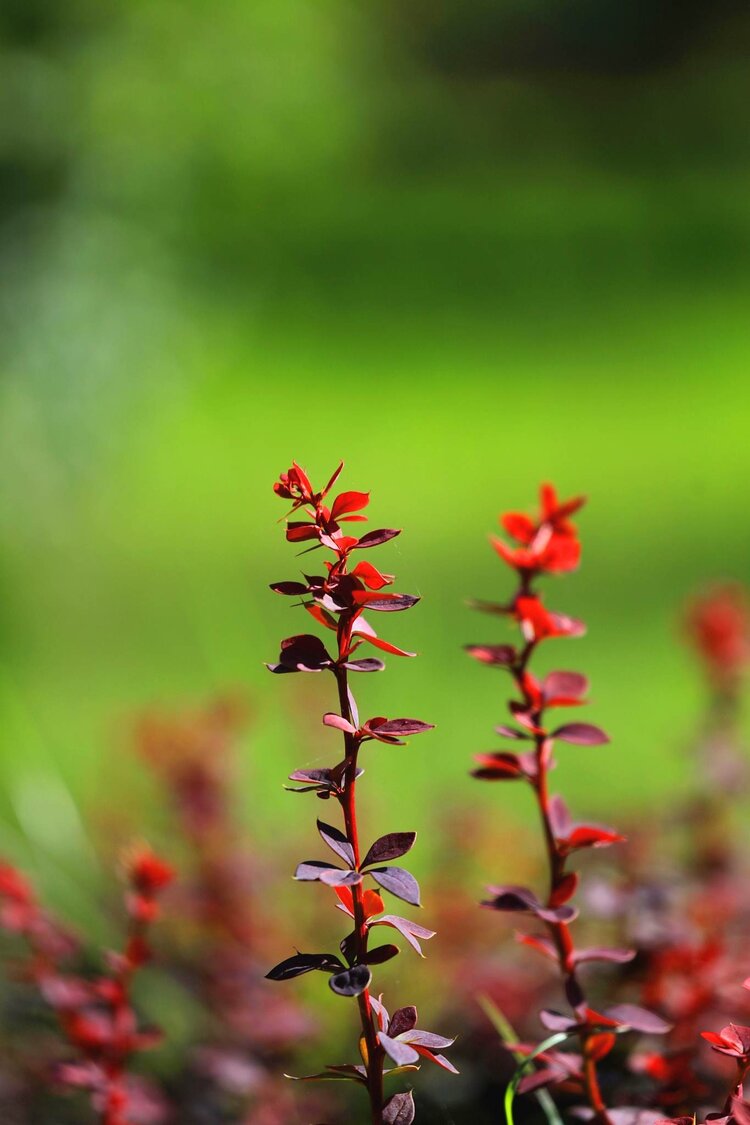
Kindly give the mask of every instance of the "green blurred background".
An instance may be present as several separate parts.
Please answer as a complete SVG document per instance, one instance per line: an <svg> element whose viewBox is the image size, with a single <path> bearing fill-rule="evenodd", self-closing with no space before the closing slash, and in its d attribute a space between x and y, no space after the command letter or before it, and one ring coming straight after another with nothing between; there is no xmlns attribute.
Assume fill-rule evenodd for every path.
<svg viewBox="0 0 750 1125"><path fill-rule="evenodd" d="M462 655L462 643L504 638L504 622L471 613L465 598L504 596L510 578L485 541L501 508L532 505L541 479L588 494L581 573L550 585L549 603L589 621L587 639L549 644L552 664L589 670L595 695L590 717L611 729L613 746L605 751L568 748L558 778L580 811L659 807L666 793L687 783L686 750L702 701L698 676L678 634L683 598L708 578L748 576L750 205L750 16L738 1L466 0L462 3L149 0L6 0L0 11L0 396L2 571L0 846L42 876L52 896L76 913L97 807L127 804L146 835L159 820L126 746L130 717L145 706L187 704L229 687L249 697L256 716L243 751L247 821L260 836L302 829L306 811L280 788L291 767L331 761L335 737L317 724L333 697L326 677L269 678L262 664L304 620L266 588L299 568L276 520L284 512L270 485L293 458L321 481L343 456L346 487L372 489L373 524L406 528L377 560L425 600L413 613L389 618L383 634L420 652L419 661L390 660L387 674L357 681L364 712L419 715L438 727L405 750L371 750L366 810L380 828L423 828L423 870L449 807L476 802L507 818L527 811L517 791L477 785L466 777L471 753L492 744L506 682Z"/></svg>

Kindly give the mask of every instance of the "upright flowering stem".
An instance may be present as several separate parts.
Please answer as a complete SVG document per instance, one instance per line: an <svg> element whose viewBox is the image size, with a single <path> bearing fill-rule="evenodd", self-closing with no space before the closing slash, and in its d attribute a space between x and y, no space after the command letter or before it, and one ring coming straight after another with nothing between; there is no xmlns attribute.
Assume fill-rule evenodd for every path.
<svg viewBox="0 0 750 1125"><path fill-rule="evenodd" d="M581 1050L580 1067L571 1065L571 1055L544 1054L541 1069L525 1080L527 1087L562 1081L577 1083L596 1122L609 1125L610 1119L600 1086L597 1063L612 1050L617 1032L626 1028L656 1032L667 1029L654 1015L626 1004L599 1013L590 1009L577 967L595 961L623 962L634 956L631 951L612 949L577 950L570 927L578 912L570 903L578 886L578 875L568 870L568 857L581 848L608 846L623 839L614 830L595 824L574 824L562 798L549 791L549 774L554 765L554 746L557 741L583 746L598 746L609 741L604 732L588 723L571 723L549 730L547 710L584 704L589 683L577 672L551 672L540 682L529 669L540 642L549 638L579 636L585 631L582 622L545 609L535 583L542 574L560 574L577 568L581 547L570 517L584 504L583 497L560 503L552 486L544 485L541 491L541 512L536 519L516 511L502 516L502 526L518 545L510 546L502 539L492 539L499 556L517 573L518 587L508 604L474 603L478 608L515 619L522 633L523 645L497 644L468 646L468 651L481 662L508 671L518 697L509 700L508 709L516 725L501 725L496 729L504 739L531 744L526 753L490 752L476 756L480 766L473 775L484 780L524 780L533 792L540 815L548 869L548 887L542 899L529 888L513 885L488 888L493 897L482 905L495 910L529 914L545 924L548 934L520 935L518 940L557 964L572 1017L544 1010L539 1016L547 1028L577 1036Z"/></svg>
<svg viewBox="0 0 750 1125"><path fill-rule="evenodd" d="M411 920L384 913L385 905L379 891L364 888L364 877L371 877L379 886L412 905L419 906L419 887L411 874L402 868L383 865L411 850L417 834L397 831L378 838L362 857L356 799L357 781L363 772L358 759L365 741L403 745L402 736L421 733L431 726L418 720L374 717L361 724L348 676L350 671L365 673L383 670L382 660L356 655L363 643L395 655L414 656L379 637L363 615L364 611L394 612L411 608L419 599L410 595L384 592L394 579L364 560L352 565L352 553L388 542L400 533L392 529L373 530L359 538L343 533L341 523L364 521L361 511L369 502L369 493L341 492L328 507L326 499L344 465L340 465L324 489L316 493L303 470L295 463L273 488L278 495L292 502L292 513L302 510L307 519L286 521L289 542L311 542L332 552L334 558L325 562L323 575L303 575L304 580L272 584L277 593L301 598L301 604L318 624L336 634L336 654L332 657L317 635L297 635L283 640L278 664L268 666L275 673L331 671L336 681L339 711L323 715L323 723L343 733L344 758L331 768L295 770L290 779L301 783L298 792L315 792L322 800L336 799L341 809L344 831L317 820L320 837L345 866L313 860L298 865L295 877L301 881L316 881L334 889L339 909L353 921L353 929L340 943L340 954L298 954L280 963L267 975L274 980L288 979L315 970L327 972L333 992L357 999L361 1026L360 1053L362 1064L328 1067L328 1073L307 1076L307 1080L330 1078L332 1073L366 1087L373 1125L409 1125L415 1116L411 1092L397 1093L385 1100L384 1076L413 1071L422 1056L453 1072L456 1068L435 1050L449 1046L454 1041L416 1028L417 1014L413 1005L399 1009L390 1017L380 998L373 995L371 966L385 962L400 953L394 944L368 948L373 927L382 925L397 930L421 956L420 942L435 935ZM391 1071L384 1069L387 1057L396 1064Z"/></svg>

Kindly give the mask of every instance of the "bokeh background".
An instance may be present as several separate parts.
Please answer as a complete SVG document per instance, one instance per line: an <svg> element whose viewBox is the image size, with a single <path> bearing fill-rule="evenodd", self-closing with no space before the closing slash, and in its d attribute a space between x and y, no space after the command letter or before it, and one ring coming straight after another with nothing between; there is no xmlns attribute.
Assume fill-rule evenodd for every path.
<svg viewBox="0 0 750 1125"><path fill-rule="evenodd" d="M71 918L97 922L89 887L101 875L93 829L102 808L127 804L146 835L159 832L159 806L128 750L129 723L144 707L182 705L228 689L246 698L255 717L245 741L238 798L259 840L303 832L311 812L281 790L289 769L330 759L333 736L317 725L332 699L324 677L270 678L262 665L303 622L267 585L296 575L299 566L276 521L284 512L270 485L295 458L319 481L344 457L346 487L372 489L372 520L406 530L379 558L423 604L388 620L387 636L421 653L358 683L367 713L414 714L437 726L403 750L373 750L363 797L369 823L384 829L418 827L423 837L414 867L424 875L444 839L450 809L495 807L499 823L528 814L522 797L468 779L471 752L491 746L506 683L466 659L462 643L504 639L503 622L471 613L466 598L504 596L510 579L486 542L501 508L530 506L541 479L591 497L581 521L585 558L580 572L549 589L550 605L588 620L586 639L559 643L555 665L589 670L595 691L591 717L612 732L610 750L567 750L559 781L580 813L658 810L687 780L684 746L702 706L698 675L680 640L684 598L709 578L748 578L750 219L750 17L739 1L465 0L461 3L149 0L6 0L0 11L0 517L4 595L0 615L0 844Z"/></svg>

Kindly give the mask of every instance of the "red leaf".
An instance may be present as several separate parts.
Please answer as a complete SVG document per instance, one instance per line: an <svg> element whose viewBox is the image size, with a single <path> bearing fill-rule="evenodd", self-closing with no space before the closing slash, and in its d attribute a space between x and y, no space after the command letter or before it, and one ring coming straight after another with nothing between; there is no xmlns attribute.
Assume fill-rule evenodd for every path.
<svg viewBox="0 0 750 1125"><path fill-rule="evenodd" d="M335 521L341 516L352 512L356 512L368 505L370 497L368 493L353 491L348 491L338 495L334 501L331 510L331 517Z"/></svg>
<svg viewBox="0 0 750 1125"><path fill-rule="evenodd" d="M392 584L396 576L387 574L381 573L374 565L367 561L360 561L351 573L355 577L361 579L371 590L379 590L386 586Z"/></svg>

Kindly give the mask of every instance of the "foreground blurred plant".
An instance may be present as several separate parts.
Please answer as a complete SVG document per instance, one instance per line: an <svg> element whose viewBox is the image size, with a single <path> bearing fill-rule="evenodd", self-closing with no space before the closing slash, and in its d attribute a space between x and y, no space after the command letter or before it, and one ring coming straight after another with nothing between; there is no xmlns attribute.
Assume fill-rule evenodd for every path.
<svg viewBox="0 0 750 1125"><path fill-rule="evenodd" d="M149 1096L145 1086L127 1072L132 1055L156 1045L161 1037L157 1029L141 1028L132 1003L131 988L134 975L150 960L149 928L159 915L159 895L173 879L173 870L147 847L137 846L126 856L124 866L127 885L125 900L129 924L123 950L106 954L107 973L90 980L66 967L66 963L77 951L77 944L43 911L27 881L10 864L0 864L0 924L5 931L21 937L29 954L22 968L24 978L34 983L45 1001L54 1009L61 1030L74 1056L57 1067L57 1077L66 1087L87 1089L102 1125L127 1125L144 1119L144 1105L151 1121L161 1120L157 1107L148 1106Z"/></svg>
<svg viewBox="0 0 750 1125"><path fill-rule="evenodd" d="M454 1041L417 1028L417 1009L403 1006L389 1016L381 1001L371 994L372 966L389 960L400 952L392 943L369 949L373 928L384 925L399 932L420 955L420 942L435 934L406 918L384 913L384 902L378 890L364 888L365 877L411 905L419 906L419 888L413 876L402 867L388 865L409 851L415 842L414 832L392 832L377 838L362 856L355 794L357 781L364 771L358 764L360 751L367 741L403 746L403 737L431 729L431 725L414 719L376 717L360 721L348 674L380 671L384 666L381 660L357 655L363 644L400 656L414 656L378 637L363 615L365 611L393 612L410 609L419 599L410 595L384 592L394 579L363 559L352 566L354 553L384 544L400 533L392 529L373 530L359 538L345 534L340 524L365 520L361 513L370 501L367 493L349 491L338 494L329 505L326 501L343 467L342 463L322 491L316 492L302 469L296 464L275 483L274 491L306 518L287 521L286 538L291 542L310 542L333 553L322 575L304 575L304 580L273 583L273 591L302 599L300 603L316 622L335 634L336 650L331 656L321 640L312 634L295 635L282 641L279 663L268 666L275 674L330 671L336 681L339 711L323 715L324 724L343 733L344 758L331 768L296 770L290 778L300 784L297 792L314 792L322 800L336 799L343 813L343 831L318 819L318 833L344 867L311 859L297 866L296 880L317 881L334 889L340 910L353 921L353 928L340 943L340 956L328 953L298 954L282 962L267 975L273 980L286 980L317 969L328 974L330 988L338 995L357 998L362 1032L359 1046L362 1065L329 1066L326 1073L309 1076L310 1080L340 1078L366 1087L374 1125L408 1125L415 1118L411 1091L384 1098L383 1078L416 1070L421 1056L452 1072L456 1069L439 1052ZM386 1056L396 1064L392 1070L384 1070Z"/></svg>
<svg viewBox="0 0 750 1125"><path fill-rule="evenodd" d="M173 939L174 947L167 947L169 969L203 1006L207 1017L173 1086L179 1122L208 1121L236 1111L244 1125L286 1125L297 1118L291 1094L277 1073L290 1062L297 1041L312 1033L312 1019L290 995L269 995L264 979L269 951L277 937L272 920L262 908L264 886L253 846L240 824L236 799L236 747L239 734L247 724L246 709L232 698L219 698L198 709L177 713L148 713L137 723L136 748L160 782L161 796L172 809L185 853L179 892L173 897L166 940ZM314 1103L304 1107L305 1120L319 1120L328 1113L317 1096Z"/></svg>
<svg viewBox="0 0 750 1125"><path fill-rule="evenodd" d="M491 898L482 905L494 910L527 914L546 925L547 934L519 934L520 942L557 964L572 1015L542 1009L540 1020L554 1035L540 1048L528 1051L540 1068L518 1079L517 1087L520 1092L560 1083L585 1095L589 1113L602 1125L611 1121L601 1090L597 1064L610 1053L620 1032L630 1029L651 1033L665 1032L667 1025L652 1013L630 1004L614 1005L599 1013L590 1006L580 978L580 967L593 962L621 963L635 956L629 949L576 948L570 926L579 912L571 903L578 886L578 875L567 868L570 857L580 849L606 847L623 839L615 830L600 825L574 822L561 796L549 794L549 772L555 765L554 750L556 742L591 747L608 743L608 736L595 725L577 722L550 727L547 711L584 704L589 683L577 672L553 671L539 681L529 669L540 642L556 637L576 637L585 631L581 622L547 609L535 585L541 576L574 571L580 559L580 544L571 518L585 502L581 497L561 503L551 485L541 488L540 514L535 518L516 512L506 513L500 520L513 545L495 537L492 541L497 553L517 573L518 587L508 603L474 603L479 609L515 620L522 634L522 644L468 645L468 652L481 663L508 671L517 695L507 703L513 724L503 724L496 729L505 740L530 744L530 749L519 754L508 751L481 753L474 776L487 781L524 781L532 790L541 818L550 884L543 897L524 886L510 885L490 887ZM580 1057L559 1051L556 1047L575 1037L580 1045Z"/></svg>

